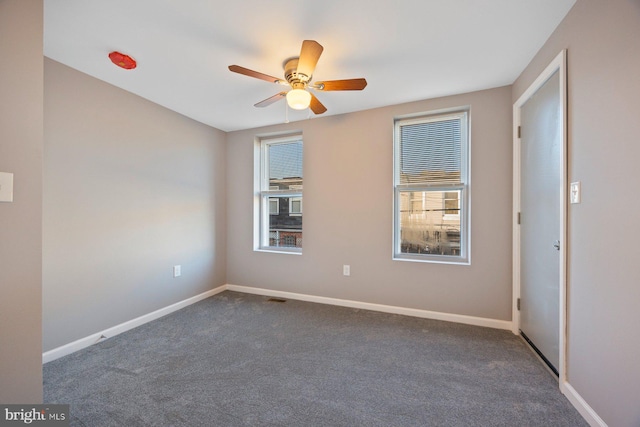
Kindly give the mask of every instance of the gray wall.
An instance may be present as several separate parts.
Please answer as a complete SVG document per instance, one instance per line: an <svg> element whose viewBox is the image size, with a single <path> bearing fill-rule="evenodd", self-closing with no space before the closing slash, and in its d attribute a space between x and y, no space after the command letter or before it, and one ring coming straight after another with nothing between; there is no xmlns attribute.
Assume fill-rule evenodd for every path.
<svg viewBox="0 0 640 427"><path fill-rule="evenodd" d="M511 135L511 86L495 89L348 114L231 133L227 137L228 252L227 283L336 298L505 320L511 320L511 202L512 198ZM393 120L395 116L467 105L471 105L471 177L472 245L470 266L392 261L393 135ZM253 252L253 148L255 135L294 129L302 130L304 141L304 203L303 224L304 244L302 256ZM342 276L342 264L351 264L351 277Z"/></svg>
<svg viewBox="0 0 640 427"><path fill-rule="evenodd" d="M224 284L226 275L225 170L225 134L51 60L45 59L44 102L45 160L44 164L43 305L44 351L49 350L185 299ZM172 266L182 265L182 277L172 278Z"/></svg>
<svg viewBox="0 0 640 427"><path fill-rule="evenodd" d="M640 320L640 270L637 259L640 234L640 199L637 195L640 121L640 1L614 0L604 1L586 0L578 2L514 85L513 100L517 99L551 60L565 47L568 51L568 83L569 181L582 181L582 204L569 205L568 230L569 234L568 249L568 381L609 426L640 426L640 365L637 360L640 353L640 334L637 330Z"/></svg>
<svg viewBox="0 0 640 427"><path fill-rule="evenodd" d="M0 403L38 403L42 401L41 343L42 335L41 326L42 224L43 80L43 5L41 0L0 0L0 96L0 171L14 173L14 203L0 203L0 313Z"/></svg>

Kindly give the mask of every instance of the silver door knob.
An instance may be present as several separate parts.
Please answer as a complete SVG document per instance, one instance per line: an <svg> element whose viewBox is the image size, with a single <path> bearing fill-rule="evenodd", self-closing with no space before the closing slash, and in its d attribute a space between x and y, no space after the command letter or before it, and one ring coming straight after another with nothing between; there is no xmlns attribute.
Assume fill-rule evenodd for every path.
<svg viewBox="0 0 640 427"><path fill-rule="evenodd" d="M560 249L560 242L559 240L555 240L553 246L555 249L559 251Z"/></svg>

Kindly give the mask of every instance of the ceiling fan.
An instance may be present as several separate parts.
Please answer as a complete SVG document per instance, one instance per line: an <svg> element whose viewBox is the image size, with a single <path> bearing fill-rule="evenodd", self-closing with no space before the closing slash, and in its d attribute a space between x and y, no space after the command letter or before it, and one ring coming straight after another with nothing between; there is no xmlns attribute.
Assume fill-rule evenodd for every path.
<svg viewBox="0 0 640 427"><path fill-rule="evenodd" d="M311 83L313 73L323 48L320 44L313 40L304 40L302 46L299 57L290 58L284 62L284 80L236 65L229 66L230 71L281 85L290 86L290 90L281 92L255 104L255 107L266 107L285 97L289 106L294 109L302 110L309 107L315 114L322 114L328 110L308 89L320 91L363 90L367 84L366 80L362 78L339 80L322 81Z"/></svg>

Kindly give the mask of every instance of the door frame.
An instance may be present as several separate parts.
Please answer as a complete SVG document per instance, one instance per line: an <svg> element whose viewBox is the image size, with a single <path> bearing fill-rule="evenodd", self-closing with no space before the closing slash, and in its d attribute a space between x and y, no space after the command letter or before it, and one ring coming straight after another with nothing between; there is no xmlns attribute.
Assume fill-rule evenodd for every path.
<svg viewBox="0 0 640 427"><path fill-rule="evenodd" d="M563 385L567 383L566 369L567 339L567 330L566 326L567 314L566 300L567 245L567 142L568 138L567 129L567 118L566 49L561 51L513 105L513 259L512 263L513 273L512 332L519 336L520 326L520 312L518 308L518 301L520 297L520 238L520 227L518 223L518 215L520 211L521 197L521 150L518 130L521 123L521 108L545 82L557 71L559 72L559 87L561 107L560 111L561 117L560 123L562 140L560 166L561 181L560 196L560 216L558 220L560 224L560 238L559 295L559 364L558 369L560 390L564 389Z"/></svg>

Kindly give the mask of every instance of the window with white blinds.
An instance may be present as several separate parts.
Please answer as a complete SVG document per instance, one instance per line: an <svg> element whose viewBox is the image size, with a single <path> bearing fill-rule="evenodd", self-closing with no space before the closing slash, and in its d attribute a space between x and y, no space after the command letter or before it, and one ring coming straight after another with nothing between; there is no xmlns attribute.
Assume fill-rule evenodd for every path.
<svg viewBox="0 0 640 427"><path fill-rule="evenodd" d="M265 141L265 146L268 153L266 153L269 169L269 182L271 186L281 184L283 179L292 179L290 178L302 179L302 159L303 149L302 140L295 140L276 143ZM291 187L291 183L287 186ZM299 184L300 188L303 186Z"/></svg>
<svg viewBox="0 0 640 427"><path fill-rule="evenodd" d="M468 112L464 110L439 114L434 114L395 120L394 160L394 259L456 263L469 263L469 184L468 180L469 158Z"/></svg>
<svg viewBox="0 0 640 427"><path fill-rule="evenodd" d="M444 120L436 120L419 123L400 125L400 184L459 183L461 174L461 155L462 137L461 132L462 124L460 118L453 118Z"/></svg>
<svg viewBox="0 0 640 427"><path fill-rule="evenodd" d="M255 215L257 219L254 233L255 249L293 253L301 253L302 247L302 202L303 180L303 146L302 135L287 135L289 136L262 138L256 142L256 168L255 172L257 179L256 197L258 201L255 205L257 210Z"/></svg>

